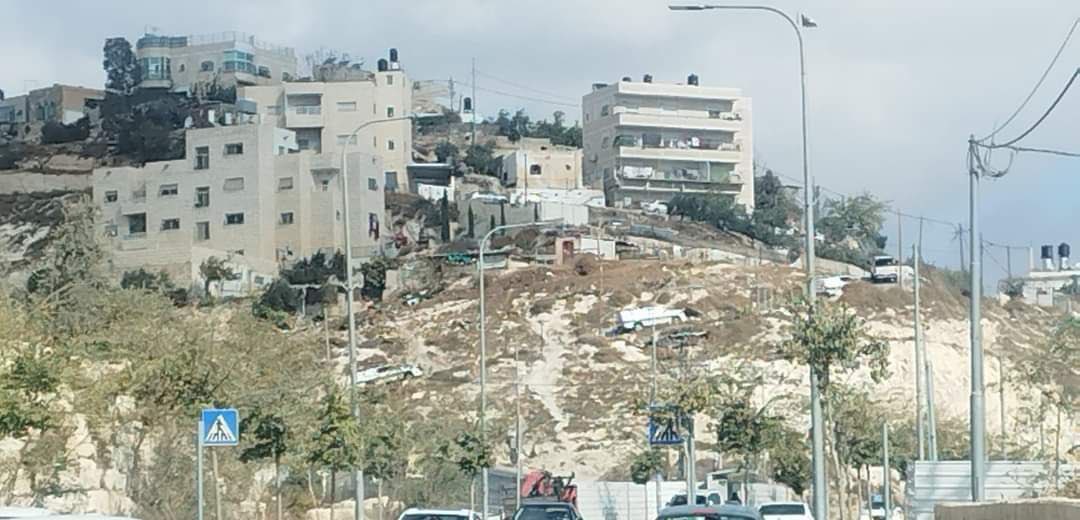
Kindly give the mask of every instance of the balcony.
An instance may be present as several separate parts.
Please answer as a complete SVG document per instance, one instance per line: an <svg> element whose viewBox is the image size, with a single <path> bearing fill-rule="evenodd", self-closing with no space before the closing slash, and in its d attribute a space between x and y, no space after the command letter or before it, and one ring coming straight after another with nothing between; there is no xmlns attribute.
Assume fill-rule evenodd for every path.
<svg viewBox="0 0 1080 520"><path fill-rule="evenodd" d="M741 115L737 112L727 112L719 113L717 117L690 116L674 114L640 112L622 107L614 108L617 126L627 126L647 128L735 132L743 130L743 123Z"/></svg>
<svg viewBox="0 0 1080 520"><path fill-rule="evenodd" d="M291 128L320 128L324 126L321 106L316 105L290 106L286 113L286 127Z"/></svg>
<svg viewBox="0 0 1080 520"><path fill-rule="evenodd" d="M724 149L718 149L714 147L687 147L683 148L675 147L645 146L618 146L618 158L656 160L668 160L698 162L710 162L737 163L742 161L743 157L739 145L732 143L725 143Z"/></svg>
<svg viewBox="0 0 1080 520"><path fill-rule="evenodd" d="M708 186L727 186L736 187L743 184L744 178L741 170L737 169L729 170L722 168L709 169L701 168L656 168L649 166L635 166L623 165L615 171L621 185L647 187L673 189L672 186L680 186L676 189L685 189L696 186L696 189L713 189Z"/></svg>

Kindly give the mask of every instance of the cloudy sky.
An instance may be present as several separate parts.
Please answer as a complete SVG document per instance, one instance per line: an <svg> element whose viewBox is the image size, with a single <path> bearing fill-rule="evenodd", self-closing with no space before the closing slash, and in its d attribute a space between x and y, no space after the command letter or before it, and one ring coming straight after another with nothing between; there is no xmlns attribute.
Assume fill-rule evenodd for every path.
<svg viewBox="0 0 1080 520"><path fill-rule="evenodd" d="M780 18L768 14L740 12L672 13L664 0L372 0L181 2L105 1L5 2L5 29L0 32L0 48L4 49L0 87L10 94L56 82L97 86L102 83L101 50L104 37L125 36L133 41L149 26L170 34L197 34L239 29L308 54L321 48L345 52L372 64L391 47L398 47L404 67L414 79L452 78L468 82L471 59L476 58L480 87L537 99L523 99L480 91L477 102L480 112L524 108L536 117L561 109L577 120L579 109L547 102L578 104L593 82L651 73L657 80L684 81L687 73L698 73L703 84L741 88L753 98L756 159L793 178L800 178L797 57L794 36ZM819 184L842 193L873 192L907 213L966 223L968 194L964 163L968 134L984 135L1013 112L1034 84L1080 12L1076 0L775 0L770 5L811 15L820 26L805 33L809 84L811 169ZM1006 178L984 183L984 227L986 239L1022 245L1067 241L1080 248L1080 160L1021 155ZM999 135L1007 139L1025 129L1042 113L1080 63L1080 41L1073 41L1025 112ZM1080 86L1024 144L1080 150L1074 123L1080 100ZM924 249L931 261L956 264L960 246L943 226L927 224ZM987 277L1005 261L1004 250L989 250ZM918 225L908 219L903 236L908 247ZM1026 266L1026 253L1017 251L1012 258L1018 270Z"/></svg>

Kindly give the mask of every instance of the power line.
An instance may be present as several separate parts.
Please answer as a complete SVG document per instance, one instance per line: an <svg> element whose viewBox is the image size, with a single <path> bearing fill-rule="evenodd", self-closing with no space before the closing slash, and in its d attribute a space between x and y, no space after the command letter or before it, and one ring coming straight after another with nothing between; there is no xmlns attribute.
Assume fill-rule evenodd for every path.
<svg viewBox="0 0 1080 520"><path fill-rule="evenodd" d="M1080 21L1078 17L1073 23L1063 42L1058 49L1048 66L1031 91L1021 104L1005 122L999 126L988 135L978 142L984 142L992 138L1011 123L1015 119L1031 100L1046 79L1060 57L1070 40Z"/></svg>
<svg viewBox="0 0 1080 520"><path fill-rule="evenodd" d="M1014 146L1008 146L1007 149L1016 152L1026 152L1039 153L1063 156L1067 157L1080 158L1080 153L1076 152L1070 152L1051 149L1026 147Z"/></svg>
<svg viewBox="0 0 1080 520"><path fill-rule="evenodd" d="M517 88L552 98L569 101L573 101L574 98L558 94L537 89L524 85L506 80L500 78L481 71L477 71L477 74L483 77Z"/></svg>
<svg viewBox="0 0 1080 520"><path fill-rule="evenodd" d="M574 108L581 108L581 104L575 104L554 100L530 96L522 95L485 87L475 86L467 82L461 81L455 81L455 83L467 87L474 88L477 90L507 97L536 102L542 103L550 105ZM442 82L447 82L450 80L437 79L423 80L423 81Z"/></svg>
<svg viewBox="0 0 1080 520"><path fill-rule="evenodd" d="M987 144L972 141L974 145L990 150L1001 148L1007 148L1015 144L1026 137L1041 125L1045 120L1054 110L1070 89L1077 77L1080 73L1080 69L1076 69L1062 90L1051 104L1038 120L1025 131L1015 138L1002 144ZM1007 172L1007 168L1003 172Z"/></svg>

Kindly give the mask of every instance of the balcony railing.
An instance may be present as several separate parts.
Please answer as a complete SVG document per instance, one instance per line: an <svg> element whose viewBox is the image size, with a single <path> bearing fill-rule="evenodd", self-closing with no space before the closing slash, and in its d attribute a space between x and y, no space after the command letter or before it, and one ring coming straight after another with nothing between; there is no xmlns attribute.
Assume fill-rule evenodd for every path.
<svg viewBox="0 0 1080 520"><path fill-rule="evenodd" d="M296 114L301 115L321 115L321 106L295 106L297 107L292 107L292 111Z"/></svg>
<svg viewBox="0 0 1080 520"><path fill-rule="evenodd" d="M647 139L643 137L624 135L618 135L614 141L614 146L626 148L659 149L677 149L708 150L729 151L734 152L741 151L741 143L706 139L696 137Z"/></svg>

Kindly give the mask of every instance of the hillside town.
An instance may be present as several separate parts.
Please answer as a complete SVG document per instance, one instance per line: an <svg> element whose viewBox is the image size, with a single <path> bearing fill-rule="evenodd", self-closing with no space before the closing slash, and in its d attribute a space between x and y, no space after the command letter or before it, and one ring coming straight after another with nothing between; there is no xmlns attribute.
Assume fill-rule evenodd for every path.
<svg viewBox="0 0 1080 520"><path fill-rule="evenodd" d="M1080 518L1080 293L1080 262L1072 261L1068 239L1022 244L978 223L979 180L1005 177L1004 155L1045 151L991 138L966 142L972 196L960 222L905 212L894 193L838 192L816 183L809 167L808 131L806 71L800 68L801 118L791 99L711 75L704 63L667 78L643 67L610 78L598 73L570 101L531 113L513 101L541 95L527 85L479 90L475 61L464 77L433 80L404 40L354 54L323 49L311 52L238 31L185 35L148 27L136 36L99 35L102 84L77 85L55 76L44 86L0 93L0 513L0 518L38 519L467 520L971 520ZM759 6L656 6L657 14L723 8L773 11L789 21L803 54L803 33L818 26L810 17ZM790 150L761 148L779 104L803 138L785 137ZM802 170L780 170L762 157L790 153ZM950 235L947 252L923 232L936 225Z"/></svg>

